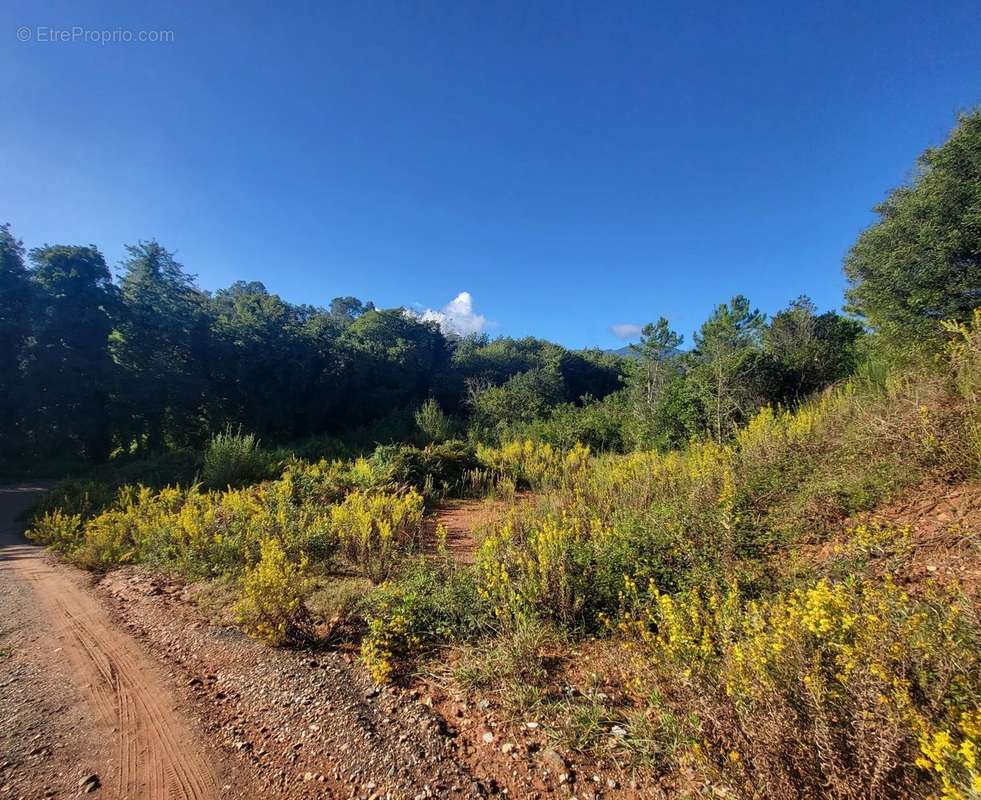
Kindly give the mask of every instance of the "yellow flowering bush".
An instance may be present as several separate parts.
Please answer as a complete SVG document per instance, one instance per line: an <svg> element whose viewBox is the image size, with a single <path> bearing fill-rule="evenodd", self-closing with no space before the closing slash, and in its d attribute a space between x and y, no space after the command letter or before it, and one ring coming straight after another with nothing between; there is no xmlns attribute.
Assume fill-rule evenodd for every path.
<svg viewBox="0 0 981 800"><path fill-rule="evenodd" d="M979 763L979 746L981 742L981 707L962 713L954 730L941 730L923 734L919 740L920 754L915 763L922 769L928 771L939 784L939 799L944 800L976 800L981 797L981 767Z"/></svg>
<svg viewBox="0 0 981 800"><path fill-rule="evenodd" d="M659 591L652 580L649 584L645 595L641 595L636 582L627 578L622 596L624 604L617 626L622 633L659 659L682 666L682 675L689 677L696 671L703 675L717 672L739 620L742 602L738 589L734 587L723 593L714 588L708 590L692 589L677 597Z"/></svg>
<svg viewBox="0 0 981 800"><path fill-rule="evenodd" d="M328 515L317 502L296 491L294 474L288 470L281 480L241 489L203 493L196 488L167 487L157 492L145 487L124 486L110 507L84 521L80 516L44 515L37 520L30 535L44 544L60 549L80 565L90 568L102 568L133 560L162 565L193 578L222 574L237 574L259 558L259 545L265 536L276 535L293 559L305 553L323 561L329 559L337 546Z"/></svg>
<svg viewBox="0 0 981 800"><path fill-rule="evenodd" d="M499 618L506 621L534 611L571 625L579 620L589 599L592 553L589 535L569 516L556 518L550 516L543 519L527 532L521 532L512 519L484 538L478 551L476 562L483 596L490 602Z"/></svg>
<svg viewBox="0 0 981 800"><path fill-rule="evenodd" d="M27 535L34 541L42 545L47 546L69 553L77 546L82 530L82 518L80 514L74 514L58 508L49 511L45 511L33 521L32 526Z"/></svg>
<svg viewBox="0 0 981 800"><path fill-rule="evenodd" d="M372 494L354 491L331 510L331 524L345 558L376 584L388 577L398 558L418 548L422 528L423 496L413 489L402 495L382 493Z"/></svg>
<svg viewBox="0 0 981 800"><path fill-rule="evenodd" d="M259 562L246 572L243 582L242 595L235 608L236 619L251 636L273 646L303 643L310 635L309 615L303 601L308 587L307 577L308 559L303 555L297 562L290 561L278 538L268 537L261 541Z"/></svg>
<svg viewBox="0 0 981 800"><path fill-rule="evenodd" d="M763 600L746 600L734 592L692 590L672 598L651 587L644 603L625 612L619 626L634 653L642 655L637 688L648 680L677 685L687 708L699 711L705 756L738 785L750 782L769 796L797 796L808 787L816 796L829 791L836 797L874 797L904 785L910 792L925 761L944 766L936 773L969 775L968 763L957 760L973 752L971 744L961 752L943 736L936 741L924 733L930 725L947 720L967 698L976 698L981 685L981 664L972 609L948 594L921 601L911 599L891 582L854 581L834 583L824 580ZM626 595L637 597L636 589L628 585ZM741 755L737 762L727 757L732 751Z"/></svg>
<svg viewBox="0 0 981 800"><path fill-rule="evenodd" d="M397 657L418 647L421 641L419 636L412 632L409 621L405 615L400 613L394 613L386 615L373 616L368 619L368 630L361 643L361 657L374 683L384 684L390 682L395 670Z"/></svg>
<svg viewBox="0 0 981 800"><path fill-rule="evenodd" d="M590 448L578 443L567 451L549 444L526 440L508 442L499 448L478 445L476 452L477 459L487 468L520 484L538 490L572 485L584 477L590 465Z"/></svg>
<svg viewBox="0 0 981 800"><path fill-rule="evenodd" d="M952 368L954 382L959 393L968 405L965 424L964 439L969 451L968 458L975 472L981 471L981 308L976 308L969 323L945 322L943 326L949 337L946 352Z"/></svg>

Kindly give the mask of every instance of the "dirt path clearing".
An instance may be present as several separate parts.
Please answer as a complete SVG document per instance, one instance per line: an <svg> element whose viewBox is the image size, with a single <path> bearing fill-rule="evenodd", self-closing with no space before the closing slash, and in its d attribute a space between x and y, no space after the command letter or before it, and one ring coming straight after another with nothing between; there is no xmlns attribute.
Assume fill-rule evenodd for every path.
<svg viewBox="0 0 981 800"><path fill-rule="evenodd" d="M450 556L459 563L470 564L474 562L477 548L477 531L503 514L506 507L505 502L485 499L451 499L441 503L424 519L425 533L425 551L433 554L436 550L436 526L441 523L446 529L446 538L445 545Z"/></svg>
<svg viewBox="0 0 981 800"><path fill-rule="evenodd" d="M14 605L20 621L9 646L8 660L33 678L27 689L9 702L31 703L35 708L13 710L36 727L46 727L35 715L51 697L30 697L29 686L56 690L64 718L49 716L53 729L67 720L89 727L63 748L50 766L55 773L45 776L43 768L32 775L5 773L31 769L31 763L7 763L0 781L0 794L24 788L39 793L20 796L55 796L67 786L76 791L86 769L100 776L103 796L145 800L207 800L218 796L218 780L189 724L175 708L176 702L158 665L133 638L118 629L85 586L85 576L47 556L41 549L24 542L17 517L37 499L40 489L27 487L0 490L0 580L7 604ZM14 743L19 731L3 731ZM38 736L58 735L41 729ZM76 775L63 774L74 766ZM51 687L50 681L69 683ZM85 708L75 708L79 697ZM27 751L24 759L40 753Z"/></svg>

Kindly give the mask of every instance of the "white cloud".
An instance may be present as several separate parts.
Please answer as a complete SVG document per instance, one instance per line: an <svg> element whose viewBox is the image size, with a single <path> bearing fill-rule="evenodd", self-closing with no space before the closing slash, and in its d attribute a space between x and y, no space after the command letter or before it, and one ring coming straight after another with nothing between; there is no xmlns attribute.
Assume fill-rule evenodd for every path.
<svg viewBox="0 0 981 800"><path fill-rule="evenodd" d="M452 333L464 336L483 332L485 328L492 324L485 316L474 312L472 296L468 291L462 291L456 297L440 310L428 309L414 315L423 321L429 321L436 322L444 333Z"/></svg>
<svg viewBox="0 0 981 800"><path fill-rule="evenodd" d="M637 324L625 323L611 325L610 330L619 340L625 340L639 337L643 326Z"/></svg>

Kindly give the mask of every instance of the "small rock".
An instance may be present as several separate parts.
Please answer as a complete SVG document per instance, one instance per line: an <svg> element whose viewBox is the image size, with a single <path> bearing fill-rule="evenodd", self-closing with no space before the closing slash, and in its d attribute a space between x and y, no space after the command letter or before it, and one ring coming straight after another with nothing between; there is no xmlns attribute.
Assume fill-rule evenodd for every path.
<svg viewBox="0 0 981 800"><path fill-rule="evenodd" d="M566 772L567 765L565 760L562 755L552 748L548 748L541 753L540 757L544 765L551 771L557 775Z"/></svg>
<svg viewBox="0 0 981 800"><path fill-rule="evenodd" d="M514 749L514 744L510 742L505 742L501 747L501 752L504 754L510 754Z"/></svg>
<svg viewBox="0 0 981 800"><path fill-rule="evenodd" d="M481 738L484 744L491 744L494 740L494 734L489 731L483 733Z"/></svg>
<svg viewBox="0 0 981 800"><path fill-rule="evenodd" d="M100 778L98 774L93 773L81 778L78 783L78 787L81 793L90 793L100 788L101 784Z"/></svg>

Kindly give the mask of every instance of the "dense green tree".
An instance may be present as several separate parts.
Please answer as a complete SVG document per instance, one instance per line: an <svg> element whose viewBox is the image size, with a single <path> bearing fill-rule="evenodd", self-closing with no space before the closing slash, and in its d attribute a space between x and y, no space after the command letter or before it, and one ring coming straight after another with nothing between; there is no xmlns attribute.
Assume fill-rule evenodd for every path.
<svg viewBox="0 0 981 800"><path fill-rule="evenodd" d="M151 451L161 451L168 436L172 444L187 444L206 433L201 427L202 386L207 384L206 365L209 320L206 314L207 298L169 251L154 241L127 247L128 256L121 266L120 292L124 307L112 339L112 354L124 370L127 382L125 396L134 425L134 432Z"/></svg>
<svg viewBox="0 0 981 800"><path fill-rule="evenodd" d="M299 434L296 422L301 402L284 402L285 398L302 398L308 377L304 372L303 323L298 309L267 290L261 282L240 282L215 293L210 304L210 312L213 317L210 365L214 379L208 413L212 426L220 429L229 425L241 425L263 437L291 437Z"/></svg>
<svg viewBox="0 0 981 800"><path fill-rule="evenodd" d="M896 189L876 209L880 219L862 234L845 259L844 268L850 284L847 291L848 309L859 314L892 345L907 348L930 342L939 335L941 319L967 320L973 309L981 304L981 109L963 116L947 141L939 147L928 149L919 158L919 172L910 184Z"/></svg>
<svg viewBox="0 0 981 800"><path fill-rule="evenodd" d="M621 376L624 359L596 350L569 351L559 348L559 352L553 361L562 380L565 400L569 402L580 403L584 397L601 399L618 390L622 383Z"/></svg>
<svg viewBox="0 0 981 800"><path fill-rule="evenodd" d="M515 375L536 368L543 368L556 365L564 351L559 345L531 337L516 339L505 337L494 340L479 336L466 338L459 343L453 354L453 365L464 378L475 378L498 385Z"/></svg>
<svg viewBox="0 0 981 800"><path fill-rule="evenodd" d="M632 420L630 437L636 446L652 446L658 437L658 409L662 402L666 389L680 374L678 350L683 340L682 336L671 329L667 319L661 316L656 323L649 323L642 329L639 343L630 345L635 358L627 364L626 381Z"/></svg>
<svg viewBox="0 0 981 800"><path fill-rule="evenodd" d="M514 375L499 386L471 381L469 392L469 406L477 429L496 437L516 425L530 423L546 414L548 410L563 402L565 391L561 376L555 368L535 368Z"/></svg>
<svg viewBox="0 0 981 800"><path fill-rule="evenodd" d="M598 351L571 351L545 340L444 336L437 326L401 309L380 310L353 297L335 298L327 309L289 303L256 282L238 282L211 295L200 290L168 250L153 240L128 248L116 287L101 255L94 247L46 247L31 251L32 270L24 270L22 247L6 226L0 228L0 403L10 423L0 430L0 448L8 463L57 455L102 460L114 446L119 452L156 451L204 442L210 431L241 427L270 444L324 433L354 435L360 447L407 438L436 439L469 425L469 436L499 440L526 435L565 445L581 440L597 448L676 447L706 433L722 442L763 403L793 403L852 372L862 325L832 312L821 313L803 296L775 315L770 325L741 295L718 307L697 333L693 351L680 353L681 339L663 318L646 327L630 358Z"/></svg>
<svg viewBox="0 0 981 800"><path fill-rule="evenodd" d="M333 298L329 305L329 314L331 318L338 321L344 325L348 325L363 314L369 311L375 310L374 304L370 301L366 303L355 297L349 296Z"/></svg>
<svg viewBox="0 0 981 800"><path fill-rule="evenodd" d="M113 399L118 386L118 372L109 351L109 338L120 309L118 293L102 254L93 246L85 247L57 245L31 250L32 279L36 288L32 313L34 329L29 368L30 387L39 449L44 454L75 455L94 461L104 460L110 453L118 420Z"/></svg>
<svg viewBox="0 0 981 800"><path fill-rule="evenodd" d="M692 440L703 434L709 427L706 417L706 409L700 398L698 382L689 378L686 372L686 362L692 362L692 357L680 357L681 369L679 373L665 388L660 402L657 407L652 426L653 438L649 445L661 449L683 448Z"/></svg>
<svg viewBox="0 0 981 800"><path fill-rule="evenodd" d="M24 247L11 233L8 224L0 225L0 418L7 429L3 434L7 441L5 451L0 460L7 460L21 454L25 443L23 424L24 377L23 362L26 348L31 331L30 303L31 299L31 285L24 261Z"/></svg>
<svg viewBox="0 0 981 800"><path fill-rule="evenodd" d="M445 338L434 323L421 322L399 309L371 310L359 316L345 331L340 340L348 355L346 374L347 387L345 417L360 423L385 414L393 409L414 406L426 398L449 362L449 352Z"/></svg>
<svg viewBox="0 0 981 800"><path fill-rule="evenodd" d="M747 298L738 294L727 304L719 305L695 336L695 356L690 376L704 409L705 416L712 436L720 442L727 438L738 423L746 419L766 398L761 396L760 383L765 367L761 346L765 322L764 315L752 308Z"/></svg>
<svg viewBox="0 0 981 800"><path fill-rule="evenodd" d="M851 374L856 366L856 344L863 328L857 321L846 318L832 311L819 314L811 300L802 295L784 309L773 316L764 334L764 350L777 362L782 376L783 387L773 387L776 398L786 403L794 402Z"/></svg>

